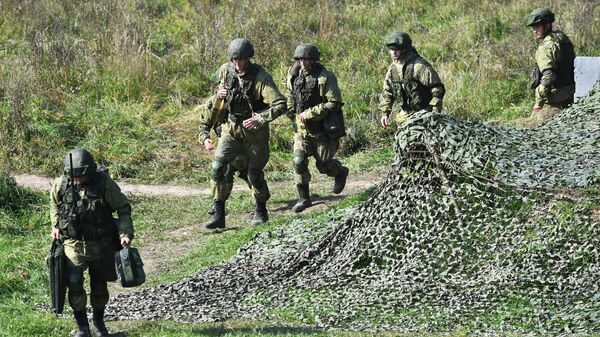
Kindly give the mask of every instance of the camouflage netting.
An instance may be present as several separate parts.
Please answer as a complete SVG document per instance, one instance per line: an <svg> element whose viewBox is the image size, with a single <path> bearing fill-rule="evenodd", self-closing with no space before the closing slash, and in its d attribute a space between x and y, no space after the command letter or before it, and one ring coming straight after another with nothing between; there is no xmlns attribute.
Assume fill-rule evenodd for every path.
<svg viewBox="0 0 600 337"><path fill-rule="evenodd" d="M324 224L306 220L258 236L229 262L200 272L196 277L116 297L108 311L113 319L172 319L180 321L210 321L241 317L258 318L295 317L319 326L361 329L394 329L400 331L450 331L460 326L479 332L515 331L520 334L561 334L571 332L600 332L600 211L596 187L600 172L600 84L587 97L540 127L520 130L458 120L435 113L418 113L411 117L396 137L397 160L385 180L379 184L369 199L354 209L332 211Z"/></svg>

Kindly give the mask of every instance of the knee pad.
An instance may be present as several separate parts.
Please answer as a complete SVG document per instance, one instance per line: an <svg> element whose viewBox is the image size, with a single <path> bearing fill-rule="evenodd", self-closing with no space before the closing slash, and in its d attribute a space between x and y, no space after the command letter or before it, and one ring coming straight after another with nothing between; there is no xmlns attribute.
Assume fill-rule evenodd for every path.
<svg viewBox="0 0 600 337"><path fill-rule="evenodd" d="M67 275L67 283L69 290L70 294L75 295L84 294L84 287L83 283L84 281L83 274L83 270L79 268L70 268Z"/></svg>
<svg viewBox="0 0 600 337"><path fill-rule="evenodd" d="M295 171L297 174L301 174L307 171L308 167L308 160L303 154L299 155L295 155L293 159L293 163Z"/></svg>
<svg viewBox="0 0 600 337"><path fill-rule="evenodd" d="M250 168L248 171L248 180L251 185L257 189L261 188L264 182L264 172L260 169L254 168Z"/></svg>
<svg viewBox="0 0 600 337"><path fill-rule="evenodd" d="M227 165L221 161L213 160L211 166L211 174L214 181L218 183L224 181L225 177L225 172L227 168Z"/></svg>

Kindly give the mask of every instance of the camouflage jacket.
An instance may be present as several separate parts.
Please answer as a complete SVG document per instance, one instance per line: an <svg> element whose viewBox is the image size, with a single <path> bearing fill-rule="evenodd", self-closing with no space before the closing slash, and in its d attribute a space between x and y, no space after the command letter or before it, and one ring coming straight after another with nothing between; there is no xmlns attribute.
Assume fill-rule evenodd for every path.
<svg viewBox="0 0 600 337"><path fill-rule="evenodd" d="M210 138L210 132L213 128L219 137L220 135L220 131L219 127L222 123L226 122L226 113L215 111L213 107L215 96L211 96L201 105L195 110L199 112L200 116L198 139L202 145L206 139Z"/></svg>
<svg viewBox="0 0 600 337"><path fill-rule="evenodd" d="M256 73L254 78L250 78L253 74L250 70L242 76L237 75L231 63L226 63L221 66L219 70L219 76L220 80L219 89L227 86L226 83L233 75L238 82L247 81L251 81L251 86L246 94L248 99L252 105L250 108L253 117L255 117L259 124L261 126L269 123L278 117L286 113L286 99L279 91L271 76L261 66L251 63L248 64L249 69L255 69ZM227 102L229 111L230 121L232 116L239 111L232 111L231 102ZM231 92L232 88L227 88Z"/></svg>
<svg viewBox="0 0 600 337"><path fill-rule="evenodd" d="M102 179L97 180L104 184L100 187L92 183L84 187L78 189L79 193L80 199L91 199L93 194L98 199L104 209L111 214L116 211L119 219L119 236L133 239L134 235L134 230L131 215L131 207L127 198L121 191L119 187L113 179L104 172L95 172L94 175L103 174ZM50 217L52 228L59 228L60 217L64 217L65 208L64 199L66 191L65 187L69 178L63 175L57 178L53 184L50 193Z"/></svg>
<svg viewBox="0 0 600 337"><path fill-rule="evenodd" d="M542 106L546 104L560 103L566 100L572 102L575 91L574 70L574 64L575 54L573 45L567 35L560 31L552 31L542 39L536 51L535 58L536 65L539 78L539 82L533 81L532 87L535 91L536 99L536 104Z"/></svg>
<svg viewBox="0 0 600 337"><path fill-rule="evenodd" d="M319 63L315 63L312 69L307 73L301 73L299 64L297 61L293 66L289 68L286 82L287 92L287 108L289 116L296 116L293 120L294 130L298 133L305 135L309 133L306 125L299 120L300 113L304 113L308 124L322 121L327 114L334 109L340 109L343 103L340 89L335 75ZM303 104L299 100L298 94L303 89L307 89L300 94L310 96L305 100L309 103L303 108L298 108ZM300 84L303 88L294 87Z"/></svg>
<svg viewBox="0 0 600 337"><path fill-rule="evenodd" d="M443 104L443 98L445 93L445 89L438 74L429 62L424 59L413 48L404 53L399 60L394 60L392 64L388 67L384 81L383 90L380 101L379 108L382 114L389 116L392 111L397 112L401 111L408 112L412 112L415 110L403 108L397 89L402 81L414 80L420 84L431 98L428 103L429 108L435 108L440 112ZM406 69L412 67L412 74L407 74Z"/></svg>

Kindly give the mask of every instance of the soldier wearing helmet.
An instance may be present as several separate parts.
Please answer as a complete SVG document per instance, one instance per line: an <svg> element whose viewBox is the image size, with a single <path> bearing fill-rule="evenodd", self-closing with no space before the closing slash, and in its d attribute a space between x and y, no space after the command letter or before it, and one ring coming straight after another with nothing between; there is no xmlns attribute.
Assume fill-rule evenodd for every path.
<svg viewBox="0 0 600 337"><path fill-rule="evenodd" d="M75 336L90 336L90 329L86 311L87 296L84 286L84 270L89 269L90 287L90 299L93 316L93 333L98 336L109 336L104 320L104 310L109 298L107 281L114 281L117 277L114 265L114 253L122 246L130 245L134 235L130 203L119 187L103 167L98 168L91 154L82 148L70 150L64 160L64 174L55 180L50 193L50 215L52 227L51 236L55 240L62 239L67 262L67 277L68 299L78 326ZM118 221L112 219L115 211L118 216ZM71 182L71 171L73 178Z"/></svg>
<svg viewBox="0 0 600 337"><path fill-rule="evenodd" d="M410 36L406 32L394 31L385 37L384 41L388 49L393 62L388 68L385 78L379 108L382 114L380 122L384 129L389 123L389 118L392 112L396 113L396 120L398 124L403 123L408 116L414 112L425 109L425 110L441 112L445 88L441 81L439 76L431 64L421 57L413 46Z"/></svg>
<svg viewBox="0 0 600 337"><path fill-rule="evenodd" d="M555 19L554 13L546 8L537 8L524 18L524 24L532 29L535 37L539 42L535 55L535 65L530 85L531 89L535 92L535 102L532 116L539 121L557 112L573 103L575 90L574 71L574 61L575 57L574 46L566 34L557 30L553 30L553 23Z"/></svg>
<svg viewBox="0 0 600 337"><path fill-rule="evenodd" d="M203 224L205 228L212 229L225 227L225 202L228 198L232 189L231 177L228 173L228 167L242 154L247 160L247 177L251 186L256 205L256 210L250 224L256 226L268 221L268 212L266 208L266 202L270 198L270 194L263 170L267 163L269 156L269 123L286 112L285 103L285 98L278 90L271 76L260 66L249 61L254 55L254 47L247 39L237 38L230 42L227 52L230 62L222 65L219 71L219 87L216 97L224 102L221 109L225 111L227 120L222 126L222 130L214 156L211 173L213 186L214 214L211 220Z"/></svg>
<svg viewBox="0 0 600 337"><path fill-rule="evenodd" d="M316 161L316 166L320 173L334 178L333 193L338 194L344 189L349 170L334 157L339 147L339 140L345 133L341 108L343 104L341 93L335 75L320 63L320 53L316 45L310 44L300 44L295 48L293 57L296 61L293 66L288 69L287 84L288 102L287 100L288 115L292 116L295 133L294 138L294 151L293 164L296 175L296 185L299 197L298 201L293 207L294 212L301 212L312 204L309 191L309 184L311 177L308 167L308 161L310 157L314 157Z"/></svg>

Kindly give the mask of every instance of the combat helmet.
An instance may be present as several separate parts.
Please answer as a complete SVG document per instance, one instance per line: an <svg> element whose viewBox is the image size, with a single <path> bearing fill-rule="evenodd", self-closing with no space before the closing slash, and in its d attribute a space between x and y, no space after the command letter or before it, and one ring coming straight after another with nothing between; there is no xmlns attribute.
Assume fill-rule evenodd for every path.
<svg viewBox="0 0 600 337"><path fill-rule="evenodd" d="M320 61L320 53L316 45L312 44L306 44L302 43L296 47L294 52L293 57L295 60L302 59L308 59L316 61Z"/></svg>
<svg viewBox="0 0 600 337"><path fill-rule="evenodd" d="M408 49L412 47L412 41L410 37L407 33L398 31L394 31L385 36L384 41L385 45L389 47L395 46L397 48L404 50Z"/></svg>
<svg viewBox="0 0 600 337"><path fill-rule="evenodd" d="M244 38L236 38L230 42L227 52L230 60L235 59L248 59L254 57L254 49L252 43L248 40Z"/></svg>
<svg viewBox="0 0 600 337"><path fill-rule="evenodd" d="M70 157L72 158L73 170L73 176L77 177L82 176L88 176L95 172L97 167L93 157L88 151L82 148L77 148L69 151L65 157L63 163L64 171L66 175L70 175Z"/></svg>
<svg viewBox="0 0 600 337"><path fill-rule="evenodd" d="M532 11L529 15L525 16L523 21L526 26L532 26L536 24L551 23L555 22L555 16L553 12L546 8L537 8Z"/></svg>

